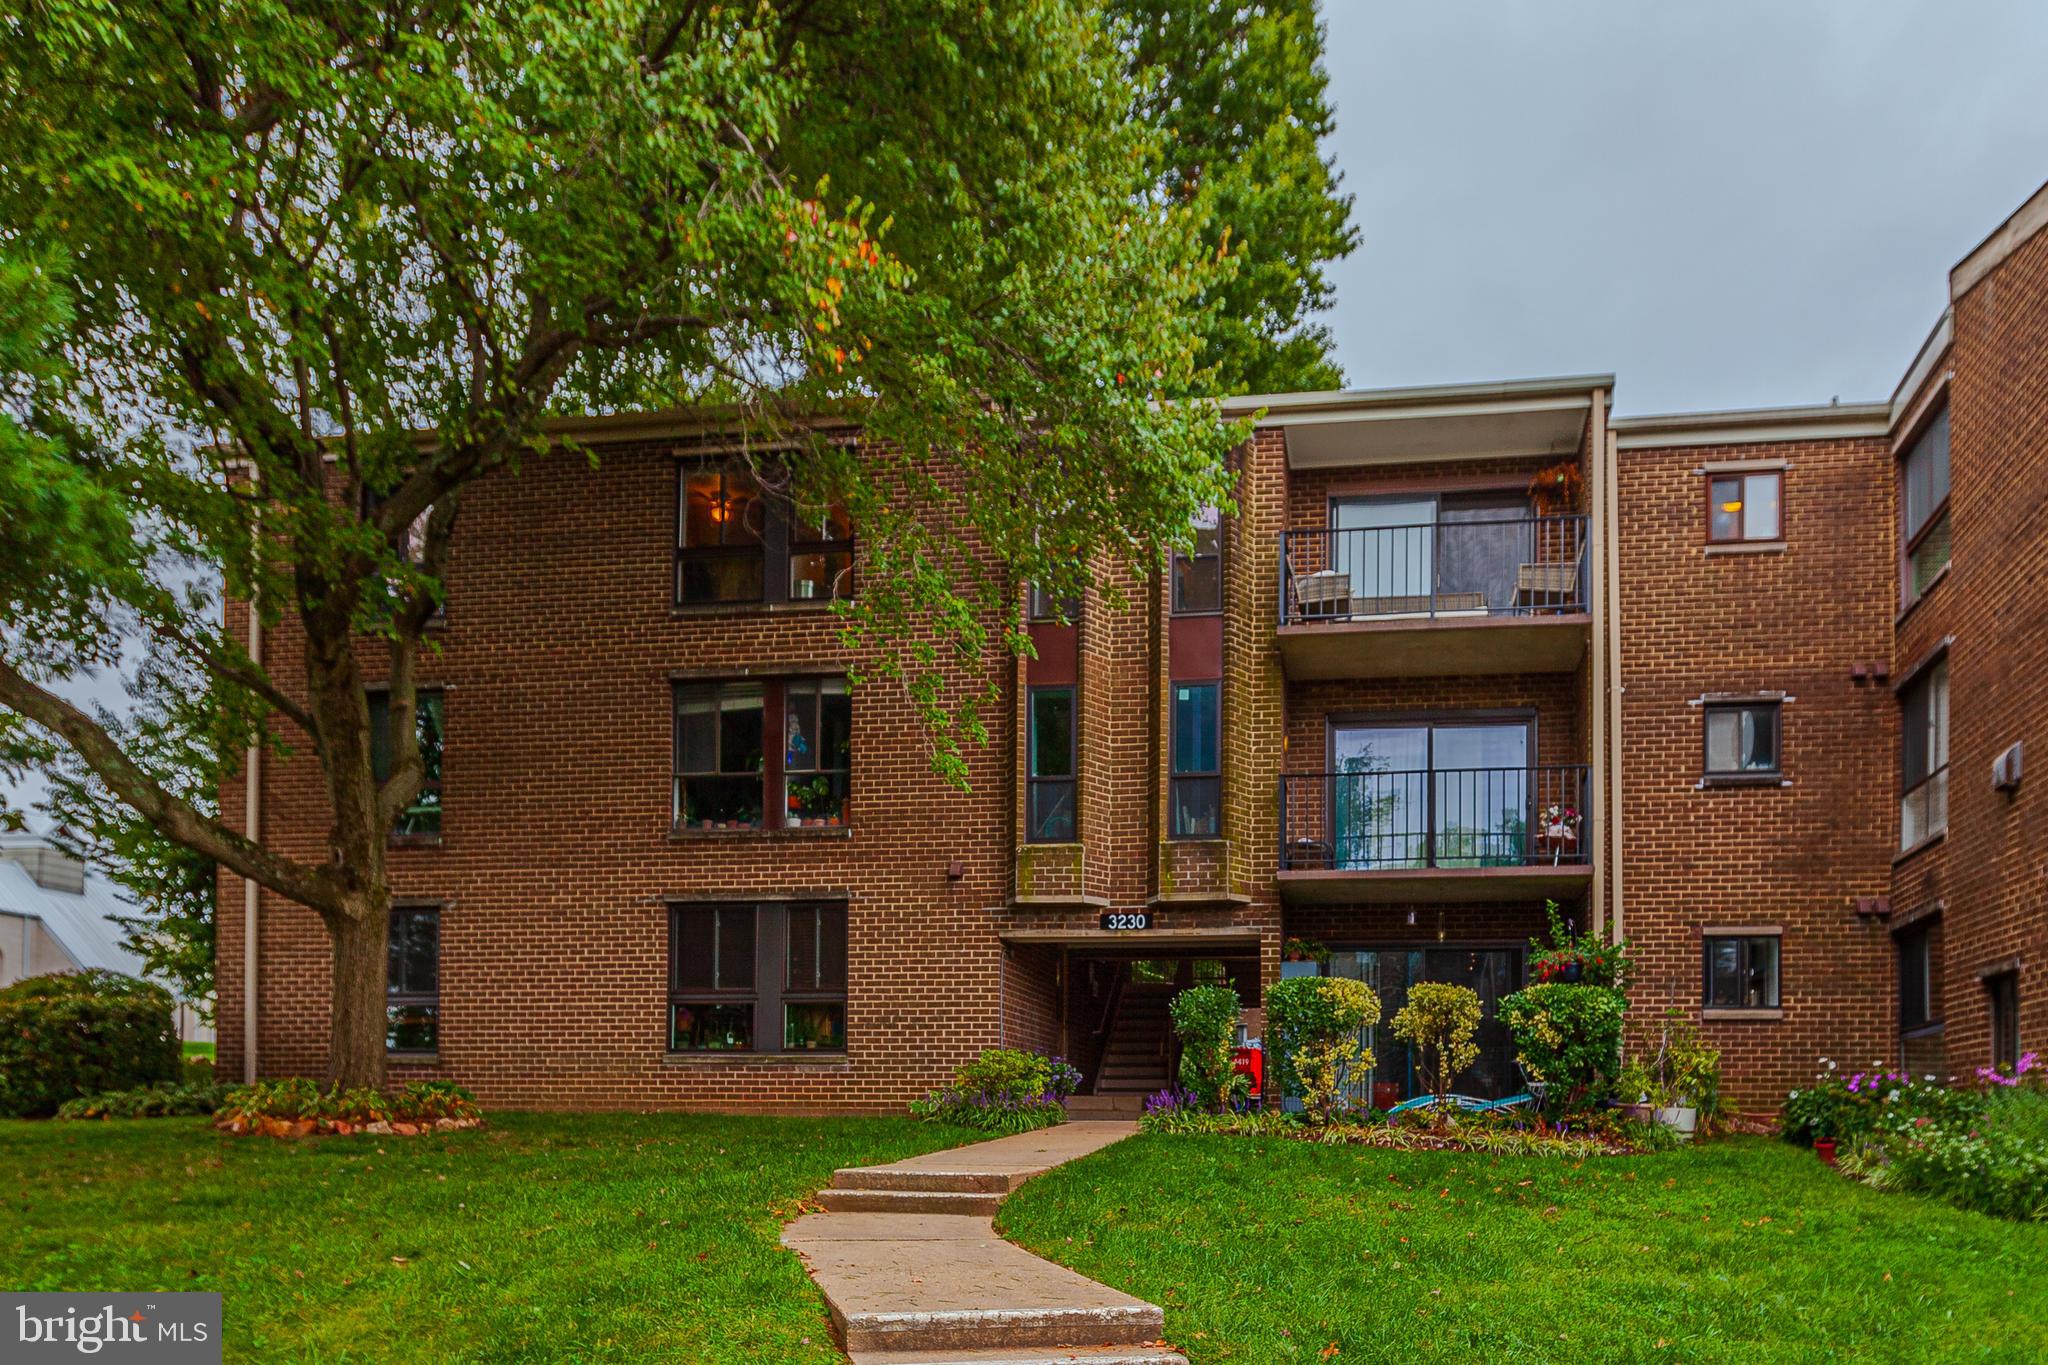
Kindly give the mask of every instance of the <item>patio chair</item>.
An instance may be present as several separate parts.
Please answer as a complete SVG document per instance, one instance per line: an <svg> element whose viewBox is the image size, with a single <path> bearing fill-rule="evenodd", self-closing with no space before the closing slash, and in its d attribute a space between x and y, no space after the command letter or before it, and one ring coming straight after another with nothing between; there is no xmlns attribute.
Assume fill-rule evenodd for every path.
<svg viewBox="0 0 2048 1365"><path fill-rule="evenodd" d="M1350 573L1342 570L1323 570L1297 576L1293 579L1295 601L1302 618L1326 618L1348 616L1352 610Z"/></svg>
<svg viewBox="0 0 2048 1365"><path fill-rule="evenodd" d="M1582 541L1573 557L1565 560L1549 560L1521 564L1517 576L1516 600L1518 606L1562 608L1576 598L1584 559L1585 547Z"/></svg>

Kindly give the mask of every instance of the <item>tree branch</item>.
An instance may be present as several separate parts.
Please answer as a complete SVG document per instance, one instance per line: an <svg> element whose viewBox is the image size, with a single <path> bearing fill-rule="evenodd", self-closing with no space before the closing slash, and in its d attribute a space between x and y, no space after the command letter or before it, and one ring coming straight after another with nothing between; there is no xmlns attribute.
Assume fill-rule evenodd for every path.
<svg viewBox="0 0 2048 1365"><path fill-rule="evenodd" d="M0 703L62 738L114 795L138 812L166 837L201 853L239 874L324 914L344 914L344 882L333 866L315 867L282 857L204 815L160 786L123 751L117 741L98 723L75 706L27 679L4 660L0 660Z"/></svg>

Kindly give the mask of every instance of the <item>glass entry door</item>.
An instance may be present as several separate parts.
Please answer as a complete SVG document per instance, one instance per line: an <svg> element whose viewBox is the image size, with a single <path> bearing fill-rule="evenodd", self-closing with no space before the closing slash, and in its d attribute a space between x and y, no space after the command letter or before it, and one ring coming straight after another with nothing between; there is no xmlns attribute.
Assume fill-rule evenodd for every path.
<svg viewBox="0 0 2048 1365"><path fill-rule="evenodd" d="M1526 721L1391 725L1338 724L1331 727L1331 846L1334 869L1346 870L1517 865L1524 861L1528 826L1530 731Z"/></svg>
<svg viewBox="0 0 2048 1365"><path fill-rule="evenodd" d="M1396 1084L1403 1100L1425 1093L1412 1048L1394 1036L1390 1021L1407 1002L1409 986L1416 981L1446 982L1470 988L1481 998L1482 1018L1476 1038L1479 1058L1452 1082L1455 1092L1486 1099L1506 1098L1525 1089L1510 1033L1498 1017L1498 1000L1522 986L1525 950L1518 948L1435 946L1332 952L1326 974L1360 980L1376 991L1382 1005L1381 1023L1361 1033L1359 1042L1375 1054L1376 1068L1353 1077L1353 1099L1360 1105L1369 1101L1374 1080Z"/></svg>

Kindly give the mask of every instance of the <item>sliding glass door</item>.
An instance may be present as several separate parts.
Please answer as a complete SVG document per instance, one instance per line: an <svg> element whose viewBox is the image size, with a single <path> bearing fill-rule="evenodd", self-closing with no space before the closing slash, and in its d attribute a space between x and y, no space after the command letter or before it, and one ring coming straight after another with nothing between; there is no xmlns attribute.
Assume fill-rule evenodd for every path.
<svg viewBox="0 0 2048 1365"><path fill-rule="evenodd" d="M1481 867L1519 864L1525 859L1529 816L1530 725L1525 721L1474 720L1395 724L1333 723L1330 733L1332 788L1330 805L1332 866L1342 871L1425 867Z"/></svg>

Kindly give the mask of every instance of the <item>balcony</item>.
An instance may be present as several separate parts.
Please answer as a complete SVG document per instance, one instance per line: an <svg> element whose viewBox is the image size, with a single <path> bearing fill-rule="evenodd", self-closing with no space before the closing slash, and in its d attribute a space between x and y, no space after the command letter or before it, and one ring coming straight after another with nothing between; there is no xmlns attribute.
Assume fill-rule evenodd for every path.
<svg viewBox="0 0 2048 1365"><path fill-rule="evenodd" d="M1287 675L1292 680L1574 671L1585 657L1590 624L1586 517L1575 515L1464 520L1407 525L1330 527L1282 531L1278 643Z"/></svg>
<svg viewBox="0 0 2048 1365"><path fill-rule="evenodd" d="M1532 766L1290 774L1281 776L1279 884L1283 900L1293 904L1480 901L1578 898L1590 880L1589 768L1585 765Z"/></svg>

